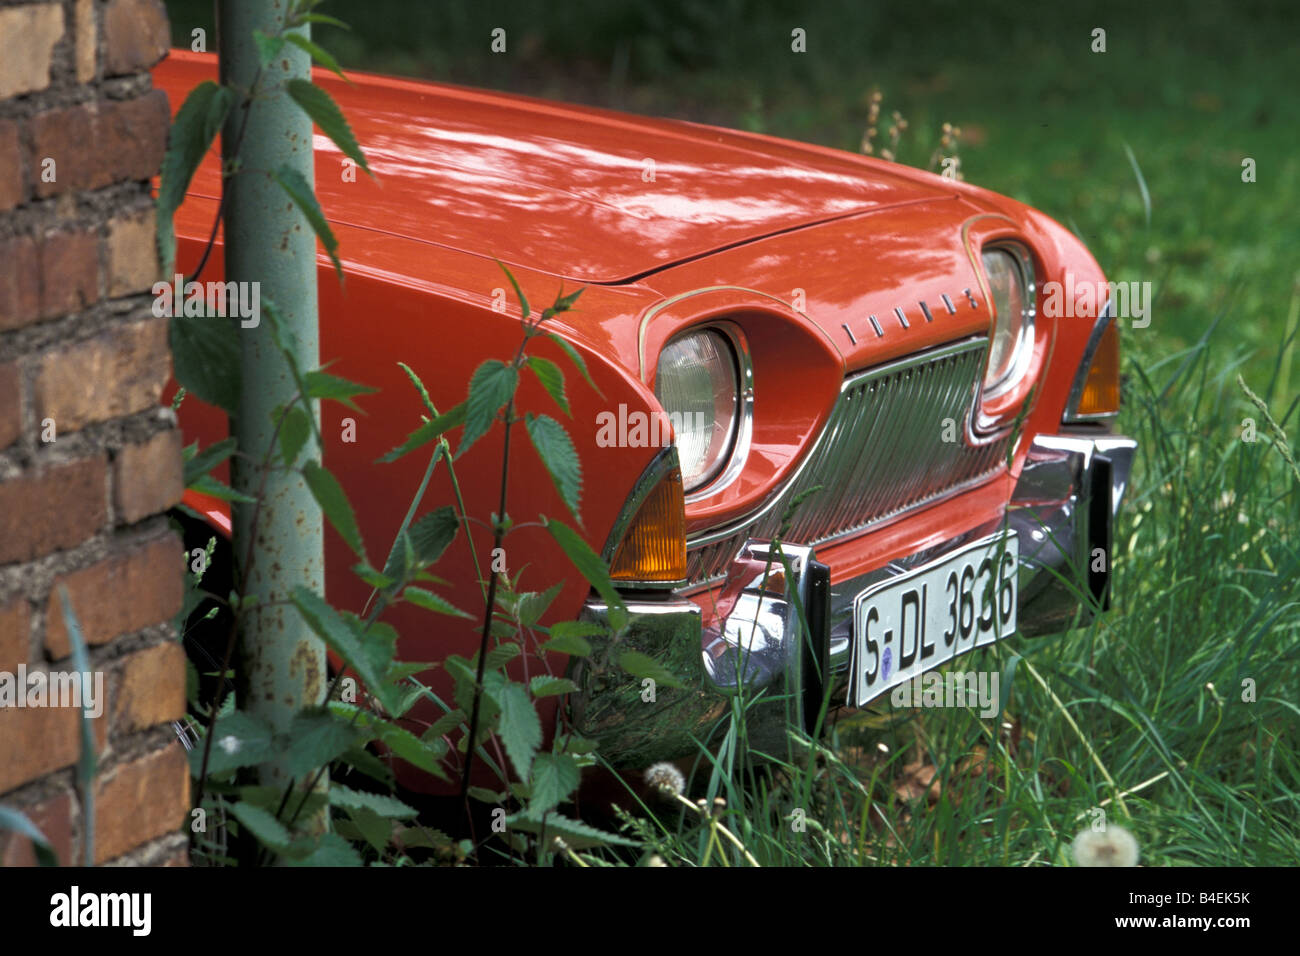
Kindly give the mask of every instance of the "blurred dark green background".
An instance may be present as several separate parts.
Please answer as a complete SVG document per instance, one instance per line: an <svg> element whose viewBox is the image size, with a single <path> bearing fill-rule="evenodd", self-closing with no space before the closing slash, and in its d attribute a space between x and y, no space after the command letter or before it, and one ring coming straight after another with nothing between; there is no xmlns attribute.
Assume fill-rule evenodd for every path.
<svg viewBox="0 0 1300 956"><path fill-rule="evenodd" d="M1198 338L1214 314L1224 313L1223 349L1251 351L1250 365L1271 363L1296 312L1300 233L1296 212L1300 194L1300 11L1291 3L1099 4L1085 10L1038 4L795 2L744 0L491 0L330 2L319 9L351 24L352 32L321 26L314 35L345 67L414 76L750 129L855 150L863 133L870 89L883 91L885 117L897 108L909 121L898 159L926 166L945 120L962 127L961 160L965 178L1040 207L1082 235L1112 279L1151 280L1158 294L1152 327L1128 337L1138 353L1171 355ZM168 0L176 44L189 47L192 29L204 27L213 50L213 4L202 0ZM1141 189L1124 144L1130 147L1150 193L1149 227ZM1241 162L1248 156L1257 162L1257 183L1242 183ZM791 52L791 30L806 30L807 53ZM491 53L491 32L506 29L507 52ZM1106 53L1092 53L1092 30L1106 29Z"/></svg>

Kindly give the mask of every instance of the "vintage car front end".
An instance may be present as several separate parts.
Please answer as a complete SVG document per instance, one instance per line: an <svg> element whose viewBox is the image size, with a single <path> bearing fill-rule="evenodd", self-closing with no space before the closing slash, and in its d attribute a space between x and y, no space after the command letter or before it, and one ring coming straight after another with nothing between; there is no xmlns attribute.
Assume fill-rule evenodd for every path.
<svg viewBox="0 0 1300 956"><path fill-rule="evenodd" d="M997 639L1056 631L1109 607L1113 533L1137 443L1111 431L1119 405L1118 325L1108 302L1063 311L1050 282L1108 289L1091 257L1063 229L1031 210L975 211L962 202L932 213L912 234L949 273L904 269L888 277L888 291L817 295L832 273L792 271L764 284L805 294L801 309L746 286L708 286L666 297L675 307L643 315L640 340L657 342L661 361L642 355L642 380L653 384L678 441L655 458L632 493L604 548L626 607L626 621L593 595L582 618L611 625L609 637L572 669L580 690L569 702L576 730L598 741L606 759L630 767L689 755L724 727L738 699L745 710L749 742L757 749L783 753L790 726L814 733L837 711L887 702L890 689ZM896 213L881 212L778 240L760 262L807 270L805 248L820 241L878 247ZM627 649L651 656L678 682L633 681L613 664ZM828 341L843 364L814 362L794 344L807 337ZM689 285L723 271L726 263L680 270ZM784 348L774 348L767 326L785 312ZM657 335L650 331L667 311L676 314ZM737 493L751 469L754 494ZM835 385L829 403L821 393L829 376Z"/></svg>

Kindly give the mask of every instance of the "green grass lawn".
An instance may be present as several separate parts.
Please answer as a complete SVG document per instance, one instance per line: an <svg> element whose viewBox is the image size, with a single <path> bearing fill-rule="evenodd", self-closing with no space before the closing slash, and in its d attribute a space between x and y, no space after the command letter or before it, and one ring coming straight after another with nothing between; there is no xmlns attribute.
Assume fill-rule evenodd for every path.
<svg viewBox="0 0 1300 956"><path fill-rule="evenodd" d="M855 150L874 88L909 120L899 159L924 166L944 121L960 125L964 178L1039 207L1083 236L1112 280L1151 281L1157 294L1150 327L1126 333L1127 404L1119 427L1143 443L1115 549L1115 609L1096 623L1037 640L1018 638L961 660L963 669L1001 670L1014 689L1003 722L949 710L867 716L838 728L815 758L740 789L741 772L703 769L698 784L729 799L722 821L761 863L1051 864L1069 862L1069 842L1101 812L1134 832L1146 865L1300 864L1300 532L1300 476L1283 459L1284 444L1235 382L1239 372L1285 431L1299 433L1294 347L1283 347L1300 313L1300 34L1284 5L1220 3L1132 12L1122 3L1084 14L1004 3L986 14L967 4L882 5L725 2L563 3L534 14L526 3L414 4L370 0L362 17L342 3L323 8L353 23L353 35L324 28L318 36L348 67L397 72L713 122ZM632 826L672 864L746 860L691 813L647 807ZM169 2L177 43L210 16L210 3ZM489 54L489 30L507 28L508 54ZM790 30L806 29L808 53L790 52ZM1092 28L1106 28L1106 53L1090 51ZM1239 437L1246 417L1257 423L1257 443ZM1245 157L1256 161L1256 182L1241 181Z"/></svg>

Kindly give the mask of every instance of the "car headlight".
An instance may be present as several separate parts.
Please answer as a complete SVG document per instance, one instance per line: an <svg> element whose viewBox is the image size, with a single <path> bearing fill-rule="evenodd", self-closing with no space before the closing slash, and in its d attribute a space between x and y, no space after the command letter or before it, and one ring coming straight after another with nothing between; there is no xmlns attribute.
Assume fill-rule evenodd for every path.
<svg viewBox="0 0 1300 956"><path fill-rule="evenodd" d="M1024 371L1032 352L1034 318L1035 314L1033 271L1028 257L1020 248L1000 246L984 250L982 257L993 305L994 316L984 388L986 396L1004 391L1014 383Z"/></svg>
<svg viewBox="0 0 1300 956"><path fill-rule="evenodd" d="M676 434L684 489L688 493L708 483L723 468L735 439L739 418L739 394L736 358L725 336L712 329L686 334L670 342L660 355L655 384L656 395L672 423Z"/></svg>

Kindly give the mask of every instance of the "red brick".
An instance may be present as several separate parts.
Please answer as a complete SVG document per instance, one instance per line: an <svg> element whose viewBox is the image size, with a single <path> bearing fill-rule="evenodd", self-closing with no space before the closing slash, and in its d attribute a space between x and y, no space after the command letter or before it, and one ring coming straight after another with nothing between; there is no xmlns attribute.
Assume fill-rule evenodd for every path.
<svg viewBox="0 0 1300 956"><path fill-rule="evenodd" d="M29 659L29 631L30 611L28 601L21 595L12 599L0 609L0 672L15 673L18 663L26 663Z"/></svg>
<svg viewBox="0 0 1300 956"><path fill-rule="evenodd" d="M106 40L106 76L118 75L143 71L154 65L166 54L170 41L170 33L165 10L160 0L110 0L103 14L103 29Z"/></svg>
<svg viewBox="0 0 1300 956"><path fill-rule="evenodd" d="M0 213L22 203L24 196L22 166L17 123L11 120L0 120Z"/></svg>
<svg viewBox="0 0 1300 956"><path fill-rule="evenodd" d="M107 463L103 456L52 466L0 483L0 565L17 561L25 561L79 544L94 535L104 526L107 516L105 480Z"/></svg>
<svg viewBox="0 0 1300 956"><path fill-rule="evenodd" d="M81 711L74 708L35 708L6 706L0 708L0 794L75 763L80 753L80 727ZM98 722L106 724L106 719L102 716Z"/></svg>
<svg viewBox="0 0 1300 956"><path fill-rule="evenodd" d="M172 370L166 320L147 319L140 322L114 327L90 339L42 355L37 371L33 392L37 420L53 417L59 434L75 431L89 424L136 413L157 405Z"/></svg>
<svg viewBox="0 0 1300 956"><path fill-rule="evenodd" d="M168 641L137 652L126 658L115 698L114 732L140 730L183 717L186 711L185 680L185 654L179 642Z"/></svg>
<svg viewBox="0 0 1300 956"><path fill-rule="evenodd" d="M22 430L21 369L17 363L7 363L0 366L0 450L6 448L20 437Z"/></svg>
<svg viewBox="0 0 1300 956"><path fill-rule="evenodd" d="M95 71L97 39L93 0L76 0L74 13L75 29L75 59L77 83L86 83L94 79Z"/></svg>
<svg viewBox="0 0 1300 956"><path fill-rule="evenodd" d="M96 827L94 858L97 863L113 859L157 837L182 830L188 821L190 808L189 771L184 749L173 740L169 745L117 769L97 783L95 815Z"/></svg>
<svg viewBox="0 0 1300 956"><path fill-rule="evenodd" d="M118 455L114 463L115 487L114 499L119 521L128 524L167 510L179 502L184 491L182 455L182 437L180 431L174 429L156 434L146 442L124 448Z"/></svg>
<svg viewBox="0 0 1300 956"><path fill-rule="evenodd" d="M19 328L38 318L40 310L40 287L37 248L35 241L31 237L22 236L0 241L0 297L0 331Z"/></svg>
<svg viewBox="0 0 1300 956"><path fill-rule="evenodd" d="M154 90L129 101L103 101L40 113L31 120L32 151L29 155L29 166L33 171L35 193L42 197L78 189L93 189L126 180L147 180L159 171L171 115L166 96L161 90ZM56 182L42 182L38 174L43 160L48 157L56 161Z"/></svg>
<svg viewBox="0 0 1300 956"><path fill-rule="evenodd" d="M72 835L72 799L70 793L64 792L31 807L20 808L51 845L59 863L66 866L80 862L74 859L74 845ZM6 835L0 831L0 866L9 867L34 866L38 863L31 840L15 833L9 834L7 844L4 839Z"/></svg>
<svg viewBox="0 0 1300 956"><path fill-rule="evenodd" d="M40 314L43 319L81 310L98 299L98 239L90 232L59 232L46 235L40 244L38 254L41 288Z"/></svg>
<svg viewBox="0 0 1300 956"><path fill-rule="evenodd" d="M180 540L172 533L121 554L115 555L89 567L59 578L51 590L46 609L46 648L52 659L59 660L71 653L57 585L66 585L69 599L88 645L103 644L120 635L130 633L167 621L180 609L183 596L183 552Z"/></svg>
<svg viewBox="0 0 1300 956"><path fill-rule="evenodd" d="M144 213L116 219L109 224L107 243L107 295L113 298L149 290L159 278L160 270L157 253L156 234L156 219L152 207Z"/></svg>
<svg viewBox="0 0 1300 956"><path fill-rule="evenodd" d="M54 49L64 34L64 12L59 4L47 3L43 4L29 3L20 5L13 5L0 9L0 37L4 37L4 54L0 59L0 100L44 89L49 86L54 55Z"/></svg>

